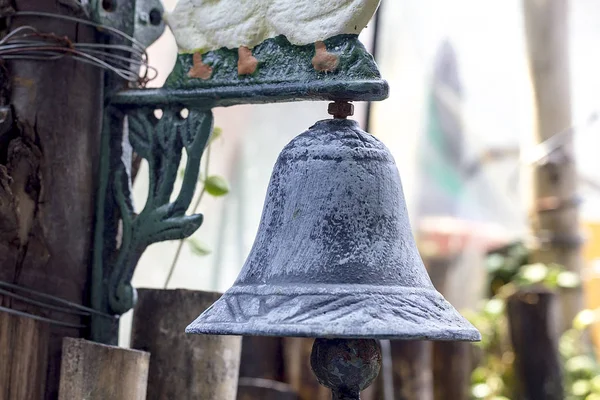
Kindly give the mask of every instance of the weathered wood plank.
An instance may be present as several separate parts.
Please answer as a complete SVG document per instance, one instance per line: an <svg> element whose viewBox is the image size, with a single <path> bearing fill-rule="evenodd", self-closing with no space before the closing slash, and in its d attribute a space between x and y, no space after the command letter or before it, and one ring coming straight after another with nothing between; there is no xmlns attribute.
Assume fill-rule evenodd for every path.
<svg viewBox="0 0 600 400"><path fill-rule="evenodd" d="M284 376L283 338L275 337L244 337L242 341L242 348L240 368L239 374L240 378L259 378L283 382Z"/></svg>
<svg viewBox="0 0 600 400"><path fill-rule="evenodd" d="M96 193L96 175L99 157L100 127L103 103L103 71L65 56L57 61L11 60L6 63L10 85L7 102L13 105L18 126L2 136L0 143L0 219L0 279L64 298L79 304L87 304L88 277L93 235L94 200ZM83 25L46 17L14 17L13 28L22 25L31 25L43 33L52 33L75 41L96 42L95 30ZM58 391L62 337L80 337L86 334L84 330L64 328L51 325L48 346L49 360L45 395L46 399L56 399ZM83 17L81 2L66 0L13 0L13 6L20 11L37 11ZM2 299L4 305L77 324L81 322L79 317L53 313Z"/></svg>
<svg viewBox="0 0 600 400"><path fill-rule="evenodd" d="M532 136L523 142L523 156L530 157L532 147L549 139L569 128L572 124L570 56L569 0L537 1L523 0L523 10L533 101L534 122ZM528 209L529 224L532 236L542 239L536 243L532 241L530 247L534 262L557 263L576 273L580 273L583 263L581 248L582 244L577 204L578 178L573 135L566 135L560 139L561 146L541 163L522 163L526 201ZM559 322L563 331L568 329L574 317L584 307L582 288L561 292L562 318Z"/></svg>
<svg viewBox="0 0 600 400"><path fill-rule="evenodd" d="M292 390L290 386L284 383L266 379L254 378L240 378L238 388L237 400L299 400L297 394Z"/></svg>
<svg viewBox="0 0 600 400"><path fill-rule="evenodd" d="M150 353L104 345L79 339L65 338L63 348L59 400L145 400L146 396Z"/></svg>
<svg viewBox="0 0 600 400"><path fill-rule="evenodd" d="M284 338L285 380L298 395L299 400L331 400L331 390L330 390L319 384L310 366L310 357L314 340L310 338ZM373 400L377 391L376 385L372 385L361 393L361 400Z"/></svg>
<svg viewBox="0 0 600 400"><path fill-rule="evenodd" d="M286 375L285 380L293 389L298 395L300 400L327 400L331 399L331 391L319 384L310 367L310 357L314 340L309 338L284 338L284 349L285 369Z"/></svg>
<svg viewBox="0 0 600 400"><path fill-rule="evenodd" d="M473 368L473 347L471 343L449 342L436 342L432 344L433 372L433 399L438 400L452 399L457 400L468 400L470 396L470 379ZM460 300L461 293L453 293L450 281L451 274L456 273L457 261L454 257L441 257L437 258L428 258L424 260L429 274L436 289L448 299Z"/></svg>
<svg viewBox="0 0 600 400"><path fill-rule="evenodd" d="M432 343L423 341L390 341L391 345L393 365L393 370L394 400L433 400L432 352Z"/></svg>
<svg viewBox="0 0 600 400"><path fill-rule="evenodd" d="M507 303L507 311L509 320L511 339L515 356L516 377L519 383L523 398L531 400L564 400L564 392L558 347L558 336L557 311L558 299L556 295L545 291L528 290L519 292L512 296Z"/></svg>
<svg viewBox="0 0 600 400"><path fill-rule="evenodd" d="M38 400L43 399L45 391L45 383L48 360L47 356L49 333L49 328L46 323L23 317L11 315L0 311L0 400Z"/></svg>
<svg viewBox="0 0 600 400"><path fill-rule="evenodd" d="M131 341L132 348L148 351L153 355L150 364L148 390L148 399L225 400L235 400L237 391L241 344L241 338L232 336L185 335L185 327L219 298L220 294L216 293L182 290L139 289L138 300L134 313Z"/></svg>
<svg viewBox="0 0 600 400"><path fill-rule="evenodd" d="M458 400L466 400L470 399L470 390L471 374L473 370L473 346L471 343L459 342L433 342L433 354L434 400L445 400L449 399Z"/></svg>

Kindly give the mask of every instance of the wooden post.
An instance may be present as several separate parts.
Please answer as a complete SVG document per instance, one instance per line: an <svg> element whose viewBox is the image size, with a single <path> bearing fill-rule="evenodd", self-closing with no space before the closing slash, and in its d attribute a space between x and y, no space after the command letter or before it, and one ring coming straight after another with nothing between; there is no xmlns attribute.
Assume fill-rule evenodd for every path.
<svg viewBox="0 0 600 400"><path fill-rule="evenodd" d="M314 339L310 338L284 338L284 348L285 370L286 373L285 380L292 388L298 394L299 400L331 400L331 390L319 384L310 366L310 357L312 350ZM376 385L372 385L361 393L361 400L374 400L377 389Z"/></svg>
<svg viewBox="0 0 600 400"><path fill-rule="evenodd" d="M242 347L239 378L259 378L283 382L285 373L284 369L283 346L283 338L275 337L244 337L242 340Z"/></svg>
<svg viewBox="0 0 600 400"><path fill-rule="evenodd" d="M285 374L284 368L283 347L283 338L277 337L244 337L242 340L242 347L240 367L239 380L237 400L298 400L297 395L289 385L283 383Z"/></svg>
<svg viewBox="0 0 600 400"><path fill-rule="evenodd" d="M459 400L468 400L470 397L470 379L473 368L472 350L473 346L469 343L455 342L436 342L432 344L433 372L433 398L436 400L444 400L448 399ZM451 257L442 257L444 258L428 259L424 260L433 283L436 288L442 295L447 296L449 295L448 279L453 265L456 261Z"/></svg>
<svg viewBox="0 0 600 400"><path fill-rule="evenodd" d="M558 331L556 321L556 315L557 297L552 292L529 290L516 293L510 298L507 304L507 311L509 320L511 337L515 356L516 377L520 384L523 397L530 400L564 400L564 395L558 348Z"/></svg>
<svg viewBox="0 0 600 400"><path fill-rule="evenodd" d="M80 304L89 305L86 297L92 245L94 208L103 100L103 70L67 57L51 61L15 59L3 63L0 105L11 104L14 109L14 122L7 132L3 125L0 137L0 280L21 285ZM50 325L48 341L41 340L36 345L45 345L47 349L30 349L33 354L48 354L47 373L42 380L30 383L36 387L46 381L45 399L56 399L58 392L62 337L82 337L86 331ZM12 17L13 29L21 25L31 25L43 34L53 34L75 41L95 43L97 39L93 28L48 17L28 17ZM4 12L11 5L19 11L35 11L74 16L85 16L81 2L58 0L0 0ZM75 324L83 323L80 317L54 313L4 298L0 300L2 305ZM12 362L25 366L28 353L14 353ZM13 392L18 388L4 389Z"/></svg>
<svg viewBox="0 0 600 400"><path fill-rule="evenodd" d="M103 345L79 339L65 338L63 348L59 400L145 400L150 355L144 352Z"/></svg>
<svg viewBox="0 0 600 400"><path fill-rule="evenodd" d="M432 352L432 343L423 341L401 341L390 341L391 345L393 364L393 372L394 400L433 400ZM445 397L449 399L455 397Z"/></svg>
<svg viewBox="0 0 600 400"><path fill-rule="evenodd" d="M471 374L473 369L472 362L473 345L471 343L459 342L434 342L433 346L434 360L433 358L434 392L434 399L439 400L453 399L454 400L468 400L470 397L470 390Z"/></svg>
<svg viewBox="0 0 600 400"><path fill-rule="evenodd" d="M309 338L284 338L284 353L285 363L286 381L298 395L300 400L331 400L331 391L323 386L319 384L310 367L310 357L314 340Z"/></svg>
<svg viewBox="0 0 600 400"><path fill-rule="evenodd" d="M44 397L47 366L48 362L47 353L49 334L49 328L46 323L27 318L0 312L0 400L40 400Z"/></svg>
<svg viewBox="0 0 600 400"><path fill-rule="evenodd" d="M237 400L299 400L297 394L292 390L290 386L284 383L267 379L253 378L240 378L238 388Z"/></svg>
<svg viewBox="0 0 600 400"><path fill-rule="evenodd" d="M232 336L209 336L184 334L186 327L222 295L215 293L181 290L140 289L138 293L138 302L134 311L131 341L131 347L150 352L152 356L150 367L148 389L148 399L224 400L236 400L241 347L241 338Z"/></svg>
<svg viewBox="0 0 600 400"><path fill-rule="evenodd" d="M569 57L568 0L546 0L536 1L524 0L523 3L530 72L533 89L535 117L535 127L531 140L523 143L525 147L523 153L528 161L532 146L542 142L565 130L572 125L571 116ZM537 262L553 262L561 264L571 271L580 273L582 262L581 256L578 211L576 206L577 176L572 136L561 138L562 146L540 162L526 167L523 175L530 181L523 187L528 187L527 202L529 209L530 225L533 236L542 239L532 243L533 258ZM563 320L559 322L564 330L569 327L574 317L583 307L582 291L577 289L563 295L561 299Z"/></svg>

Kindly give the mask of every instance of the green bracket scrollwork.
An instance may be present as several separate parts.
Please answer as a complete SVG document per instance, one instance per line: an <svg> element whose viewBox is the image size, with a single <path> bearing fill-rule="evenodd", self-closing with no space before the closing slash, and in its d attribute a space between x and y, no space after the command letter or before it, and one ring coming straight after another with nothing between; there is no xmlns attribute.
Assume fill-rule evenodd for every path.
<svg viewBox="0 0 600 400"><path fill-rule="evenodd" d="M162 109L162 118L154 116L155 107L142 106L123 110L112 108L108 110L103 135L103 161L96 232L96 241L92 300L95 308L116 315L121 315L133 308L136 296L131 280L137 263L148 246L157 242L188 238L202 225L203 218L202 214L186 215L194 194L199 175L200 163L212 131L213 119L211 110L191 109L186 119L181 116L181 107L171 106ZM130 158L131 149L147 161L149 166L149 189L146 204L140 213L136 215L131 197ZM92 320L92 339L106 343L115 342L115 328L107 325L105 319ZM181 190L172 202L171 199L184 150L187 157ZM116 217L120 218L119 243L114 240ZM118 141L114 136L120 126L124 135Z"/></svg>

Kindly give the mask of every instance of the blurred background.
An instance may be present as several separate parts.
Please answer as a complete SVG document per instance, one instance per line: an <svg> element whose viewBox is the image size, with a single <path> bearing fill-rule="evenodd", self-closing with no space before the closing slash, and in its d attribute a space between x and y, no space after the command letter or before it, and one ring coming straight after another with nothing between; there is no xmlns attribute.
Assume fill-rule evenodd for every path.
<svg viewBox="0 0 600 400"><path fill-rule="evenodd" d="M557 381L556 399L600 399L600 365L593 359L585 332L589 326L596 353L600 339L600 169L597 153L600 148L600 105L596 98L600 90L600 54L594 50L600 38L600 2L593 0L571 1L565 15L551 15L560 24L541 33L541 40L555 34L556 48L530 50L534 34L526 32L526 14L549 2L533 0L384 0L377 15L360 38L374 56L390 86L390 98L376 104L356 104L355 120L389 147L398 164L417 243L435 287L479 328L485 338L474 354L471 347L445 345L405 348L397 342L390 347L394 365L371 398L430 399L419 395L398 395L398 387L385 389L385 382L406 381L396 374L396 363L407 358L414 363L415 382L435 381L435 399L510 399L515 391L514 376L534 391L543 386L530 371L539 371L543 382ZM211 146L208 176L217 176L217 193L202 197L197 210L205 215L204 225L189 241L155 244L146 251L135 273L133 284L139 288L178 288L223 292L233 284L254 241L272 168L283 146L318 120L327 118L327 104L316 102L221 108L215 110L215 123L221 133ZM566 240L577 240L576 230L582 231L583 253L565 242L553 244L566 255L564 267L559 259L538 259L528 242L533 233L539 237L549 225L543 210L569 203L576 194L582 203L566 213L560 225ZM575 162L577 171L554 197L538 198L530 170L536 169L531 160L553 158L564 147ZM175 63L177 47L169 30L149 50L150 62L160 73L150 86L161 86ZM565 67L566 74L544 95L552 103L567 110L538 110L535 100L536 74ZM562 293L563 316L556 331L545 318L562 314L544 307L545 289ZM141 210L148 188L147 168L143 163L134 186L135 205ZM128 346L131 315L126 314L121 325L121 345ZM513 366L514 359L534 359L548 353L542 364ZM535 147L535 132L543 131L546 138L558 135L541 147ZM416 356L433 353L433 366L419 366ZM531 297L522 297L534 286L536 307L528 311ZM242 352L242 378L244 374L244 356L251 365L253 354ZM529 26L544 25L544 16L538 15ZM554 372L564 370L565 398L561 381ZM560 67L544 68L545 56ZM530 70L530 58L537 58L538 71ZM166 10L174 8L175 0L166 0ZM311 344L296 342L300 349L309 349ZM258 348L268 342L252 342Z"/></svg>
<svg viewBox="0 0 600 400"><path fill-rule="evenodd" d="M376 42L376 58L383 76L390 83L390 99L371 106L359 103L354 118L389 147L396 159L402 178L413 228L421 232L421 252L437 252L449 236L463 238L448 245L462 248L461 258L479 258L489 245L522 237L527 229L519 150L533 129L533 105L525 42L522 1L518 0L404 0L383 2L378 27L374 20L360 38L370 51ZM230 183L230 193L224 197L203 197L199 210L205 214L205 223L194 236L195 244L182 247L169 287L216 291L224 291L233 283L254 240L272 168L280 151L293 138L327 115L327 104L317 102L236 107L215 109L215 125L222 129L222 136L213 144L210 165L211 174L223 176ZM592 49L600 39L600 3L593 0L579 0L570 4L569 33L573 121L576 125L575 150L582 198L581 217L587 236L587 261L589 267L600 254L598 227L600 220L600 165L596 159L600 143L599 126L588 122L600 107L596 98L600 88L600 54ZM134 286L151 288L163 286L179 244L169 242L154 245L146 251L136 271ZM150 86L161 86L175 63L177 47L169 30L149 50L151 64L160 72ZM136 206L141 209L147 192L147 170L143 164L134 186ZM462 282L466 273L472 279L483 279L483 269L478 265L474 271L453 274L452 280ZM474 297L446 295L457 308L468 307ZM478 234L465 242L462 231L473 231L474 225ZM123 322L122 340L127 343L128 327L127 318ZM166 10L172 9L176 1L165 0ZM501 153L499 157L486 157L496 152ZM557 133L566 128L556 126Z"/></svg>

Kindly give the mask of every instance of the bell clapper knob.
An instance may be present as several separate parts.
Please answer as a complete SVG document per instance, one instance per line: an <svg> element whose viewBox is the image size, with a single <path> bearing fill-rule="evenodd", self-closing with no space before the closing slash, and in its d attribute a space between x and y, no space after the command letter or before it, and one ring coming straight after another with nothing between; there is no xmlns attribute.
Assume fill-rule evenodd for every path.
<svg viewBox="0 0 600 400"><path fill-rule="evenodd" d="M350 116L354 116L354 105L346 101L336 101L329 104L328 109L328 113L336 119L345 119Z"/></svg>
<svg viewBox="0 0 600 400"><path fill-rule="evenodd" d="M312 347L311 360L311 367L320 384L332 390L333 394L333 400L360 400L360 392L369 387L378 375L380 370L382 357L379 343L372 339L316 339Z"/></svg>

